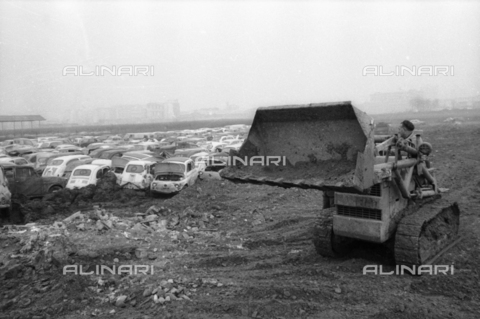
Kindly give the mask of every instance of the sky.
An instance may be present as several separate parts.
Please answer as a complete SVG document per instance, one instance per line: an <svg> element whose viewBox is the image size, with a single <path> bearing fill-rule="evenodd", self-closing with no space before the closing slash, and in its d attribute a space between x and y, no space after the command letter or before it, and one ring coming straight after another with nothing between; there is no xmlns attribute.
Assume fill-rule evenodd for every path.
<svg viewBox="0 0 480 319"><path fill-rule="evenodd" d="M349 100L361 105L374 93L413 90L427 90L440 99L480 95L480 1L421 1L401 2L361 1L135 1L0 1L0 115L40 114L55 119L71 109L91 109L126 104L160 103L173 99L178 100L183 112L207 108L224 108L227 103L246 109L262 106L327 102ZM130 75L102 75L82 76L64 72L68 65L87 73L102 65L112 69L124 66L151 66L153 73ZM365 66L387 74L400 65L412 69L424 66L449 66L449 74L376 76L371 73L364 74Z"/></svg>

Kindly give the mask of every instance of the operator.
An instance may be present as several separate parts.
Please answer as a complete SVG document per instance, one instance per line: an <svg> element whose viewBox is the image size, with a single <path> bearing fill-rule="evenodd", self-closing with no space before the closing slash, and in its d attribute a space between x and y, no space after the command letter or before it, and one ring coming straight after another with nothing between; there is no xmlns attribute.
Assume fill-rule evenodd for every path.
<svg viewBox="0 0 480 319"><path fill-rule="evenodd" d="M399 129L399 133L400 137L415 145L414 140L413 141L414 136L413 132L415 128L413 124L408 120L404 120L401 124Z"/></svg>
<svg viewBox="0 0 480 319"><path fill-rule="evenodd" d="M408 120L404 120L401 124L398 131L399 135L399 138L396 144L400 149L404 149L406 147L416 149L416 145L414 140L415 136L413 132L415 128L415 126ZM412 156L409 152L405 155L408 157L412 157Z"/></svg>
<svg viewBox="0 0 480 319"><path fill-rule="evenodd" d="M416 147L414 140L415 136L414 132L415 128L414 124L407 120L403 120L398 130L398 139L394 136L383 142L375 146L376 154L380 154L386 151L389 146L394 142L398 146L401 148L407 146L414 148Z"/></svg>

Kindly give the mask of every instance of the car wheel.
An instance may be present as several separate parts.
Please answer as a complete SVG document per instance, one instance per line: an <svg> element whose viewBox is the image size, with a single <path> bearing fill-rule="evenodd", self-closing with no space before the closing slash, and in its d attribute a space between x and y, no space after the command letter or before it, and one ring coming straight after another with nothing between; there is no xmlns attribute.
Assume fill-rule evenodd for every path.
<svg viewBox="0 0 480 319"><path fill-rule="evenodd" d="M9 222L11 215L11 208L0 208L0 225L3 225L3 223L8 222Z"/></svg>
<svg viewBox="0 0 480 319"><path fill-rule="evenodd" d="M60 186L53 186L49 189L48 193L54 193L62 190L62 187Z"/></svg>

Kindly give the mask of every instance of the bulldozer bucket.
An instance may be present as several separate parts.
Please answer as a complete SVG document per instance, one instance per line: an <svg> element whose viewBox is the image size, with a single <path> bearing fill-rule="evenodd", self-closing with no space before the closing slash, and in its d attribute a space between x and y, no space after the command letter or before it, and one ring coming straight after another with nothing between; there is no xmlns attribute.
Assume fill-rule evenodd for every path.
<svg viewBox="0 0 480 319"><path fill-rule="evenodd" d="M287 185L347 192L361 192L373 185L374 145L373 119L363 112L356 108L349 102L263 107L257 109L248 137L236 156L244 162L231 160L231 165L222 171L222 177L235 180L242 180L248 182L260 182L282 186ZM255 156L261 156L267 159L260 165L252 165L250 159ZM268 160L280 156L283 160L272 165Z"/></svg>

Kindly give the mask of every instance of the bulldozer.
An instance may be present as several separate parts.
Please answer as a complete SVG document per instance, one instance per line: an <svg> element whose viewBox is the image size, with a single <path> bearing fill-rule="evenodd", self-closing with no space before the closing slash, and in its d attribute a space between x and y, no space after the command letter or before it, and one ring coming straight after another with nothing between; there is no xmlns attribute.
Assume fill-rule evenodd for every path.
<svg viewBox="0 0 480 319"><path fill-rule="evenodd" d="M432 145L422 140L422 131L414 131L414 143L406 143L397 133L391 136L375 135L375 124L374 119L347 101L343 102L261 107L257 109L248 137L235 155L242 160L220 171L223 178L237 182L320 190L323 194L323 207L318 208L318 217L313 228L313 244L320 255L331 257L341 256L350 250L354 241L364 241L386 245L392 249L396 265L418 266L431 264L447 250L458 242L460 210L458 204L442 197L429 157L432 152ZM267 157L283 156L285 164L243 165L252 162L247 159L260 156Z"/></svg>

